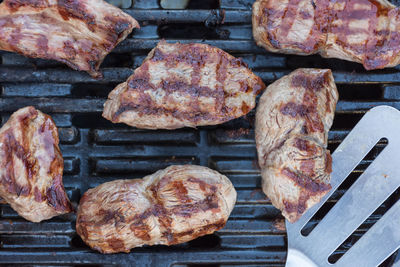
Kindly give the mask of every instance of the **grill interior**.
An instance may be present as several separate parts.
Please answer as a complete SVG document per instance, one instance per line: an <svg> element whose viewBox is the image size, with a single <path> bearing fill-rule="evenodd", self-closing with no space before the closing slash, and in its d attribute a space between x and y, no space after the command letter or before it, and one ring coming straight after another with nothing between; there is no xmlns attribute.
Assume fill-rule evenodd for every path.
<svg viewBox="0 0 400 267"><path fill-rule="evenodd" d="M251 31L251 6L254 0L223 0L193 1L186 10L162 10L157 0L111 0L113 4L123 8L140 22L142 28L137 30L108 56L102 66L104 80L93 80L87 74L70 70L61 63L37 59L29 59L13 53L0 52L0 112L2 123L6 122L11 113L24 106L32 105L52 116L59 128L61 148L65 161L64 184L74 205L78 204L80 197L87 189L108 181L123 178L140 178L172 164L198 164L215 169L229 177L238 191L237 204L225 228L217 233L183 244L170 247L161 246L136 248L130 254L102 255L90 250L75 233L75 216L71 214L37 224L24 221L6 204L0 204L0 265L91 266L172 266L176 267L207 266L284 266L287 242L283 218L261 191L254 138L254 110L246 116L219 126L169 131L146 131L110 123L101 117L102 107L109 92L119 83L124 82L161 38L183 42L202 42L217 46L244 60L268 84L299 67L312 67L329 68L333 69L340 96L334 123L329 136L329 148L333 151L367 110L375 106L385 104L400 109L400 68L366 72L359 64L313 56L305 57L289 55L270 54L255 45ZM399 189L334 253L333 258L338 258L398 199ZM323 209L325 213L386 145L383 139L350 175L349 181L344 184ZM394 254L381 266L390 266L397 259ZM315 225L323 214L318 214L310 224Z"/></svg>

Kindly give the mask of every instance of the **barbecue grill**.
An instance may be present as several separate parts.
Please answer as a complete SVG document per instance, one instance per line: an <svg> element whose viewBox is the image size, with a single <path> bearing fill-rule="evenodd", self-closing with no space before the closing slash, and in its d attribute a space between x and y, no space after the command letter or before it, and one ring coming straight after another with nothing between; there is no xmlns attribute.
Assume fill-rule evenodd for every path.
<svg viewBox="0 0 400 267"><path fill-rule="evenodd" d="M400 68L366 72L360 64L313 56L305 57L289 55L271 54L256 46L252 39L251 26L251 6L254 0L193 0L186 10L162 10L158 0L112 0L112 3L122 8L140 22L142 28L135 31L108 56L102 66L104 79L94 80L88 74L71 70L58 62L35 59L29 59L13 53L0 52L0 83L1 89L0 108L2 124L6 122L11 113L24 106L32 105L52 116L59 128L62 152L65 160L64 185L72 202L76 208L80 198L87 189L108 181L119 179L139 178L173 164L197 164L210 167L228 176L238 190L238 201L225 228L211 235L205 236L184 244L169 247L159 246L136 248L128 254L103 255L88 248L75 232L75 214L69 214L40 223L31 223L21 218L5 203L0 204L0 265L8 266L12 264L34 266L172 266L176 267L203 266L284 266L287 243L283 218L261 191L260 172L257 164L254 136L254 110L246 116L218 126L170 131L155 131L139 130L123 125L114 125L101 117L102 108L109 92L119 83L125 81L160 39L185 43L198 42L214 45L242 58L267 85L298 67L332 68L340 95L334 123L329 135L329 148L333 151L368 109L383 104L400 109ZM381 140L356 169L305 229L310 230L334 204L385 146L385 140ZM332 260L337 259L362 236L399 197L399 189L331 256ZM397 261L395 253L382 266L390 266Z"/></svg>

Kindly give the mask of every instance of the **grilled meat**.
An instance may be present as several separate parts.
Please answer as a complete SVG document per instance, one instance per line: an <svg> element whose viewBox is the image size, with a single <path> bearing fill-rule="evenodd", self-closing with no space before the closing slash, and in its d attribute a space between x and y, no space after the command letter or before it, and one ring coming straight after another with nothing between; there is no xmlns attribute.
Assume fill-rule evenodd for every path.
<svg viewBox="0 0 400 267"><path fill-rule="evenodd" d="M265 87L261 79L252 73L241 59L237 59L220 49L204 44L171 44L161 41L156 48L152 50L144 62L127 81L117 86L110 94L104 108L103 117L115 123L125 123L134 127L150 129L174 129L184 127L192 127L219 124L246 114L255 107L255 98Z"/></svg>
<svg viewBox="0 0 400 267"><path fill-rule="evenodd" d="M141 179L129 180L118 180L106 183L87 191L82 197L78 210L76 226L77 232L90 247L104 253L129 252L132 248L147 245L171 245L186 242L201 236L212 233L224 227L236 201L236 192L230 180L217 172L204 167L189 165L172 166Z"/></svg>
<svg viewBox="0 0 400 267"><path fill-rule="evenodd" d="M73 69L86 71L92 76L97 78L102 77L99 67L106 55L131 32L133 28L139 28L137 21L117 8L101 0L4 0L0 5L0 50L16 52L29 57L57 60L66 64Z"/></svg>
<svg viewBox="0 0 400 267"><path fill-rule="evenodd" d="M253 7L253 34L257 44L264 47L269 51L290 54L309 55L318 53L327 58L337 58L362 63L366 70L379 69L396 66L400 63L400 34L400 10L386 0L340 0L336 1L320 0L287 0L283 1L273 0L257 0Z"/></svg>
<svg viewBox="0 0 400 267"><path fill-rule="evenodd" d="M256 142L259 162L262 172L262 187L264 192L271 200L273 205L282 211L283 215L291 222L297 221L305 211L320 201L323 196L330 190L331 157L327 145L328 132L332 124L336 105L338 98L338 93L330 70L312 69L299 69L278 80L269 86L261 98L256 113Z"/></svg>
<svg viewBox="0 0 400 267"><path fill-rule="evenodd" d="M58 146L59 141L57 129L51 117L37 110L33 107L26 107L15 112L4 126L0 130L0 197L7 201L10 205L19 215L32 222L39 222L66 213L71 212L72 208L64 189L62 181L63 169L63 159Z"/></svg>

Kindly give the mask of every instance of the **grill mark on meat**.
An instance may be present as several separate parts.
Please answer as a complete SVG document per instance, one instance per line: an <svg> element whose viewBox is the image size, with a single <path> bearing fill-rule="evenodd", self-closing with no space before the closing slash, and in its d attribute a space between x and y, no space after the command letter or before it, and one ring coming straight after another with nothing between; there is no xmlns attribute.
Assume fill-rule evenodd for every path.
<svg viewBox="0 0 400 267"><path fill-rule="evenodd" d="M151 235L150 237L149 233L151 230L151 229L147 223L143 222L138 221L140 222L135 222L130 225L130 228L131 230L137 238L139 238L142 240L147 241L151 240Z"/></svg>
<svg viewBox="0 0 400 267"><path fill-rule="evenodd" d="M302 104L297 104L292 102L288 102L290 103L285 104L280 108L280 112L284 115L288 115L294 118L299 115L299 116L303 117L307 115L308 111L308 107L306 105Z"/></svg>
<svg viewBox="0 0 400 267"><path fill-rule="evenodd" d="M145 220L151 216L155 216L160 224L162 232L162 237L166 239L169 245L179 242L176 235L170 230L172 222L171 216L176 215L189 218L196 214L210 210L214 213L221 211L218 202L217 189L214 185L210 185L199 179L191 177L187 180L192 183L197 183L202 191L208 193L203 200L192 203L194 202L189 198L187 189L181 181L174 181L171 186L175 192L175 196L184 204L179 204L168 210L164 206L163 200L159 198L158 193L165 185L169 183L172 178L168 176L161 179L157 184L150 187L149 190L152 194L152 198L156 204L151 208L139 215L135 216L135 222L130 225L131 229L137 237L143 240L150 240L150 235L147 234L150 228Z"/></svg>
<svg viewBox="0 0 400 267"><path fill-rule="evenodd" d="M81 20L86 23L86 24L91 31L94 32L96 24L95 20L95 16L87 11L87 10L83 4L77 0L57 0L58 7L58 11L64 20L68 20L71 18L73 18Z"/></svg>
<svg viewBox="0 0 400 267"><path fill-rule="evenodd" d="M16 51L20 52L20 49L17 48L17 46L20 42L20 41L23 37L22 33L21 35L21 30L20 28L17 28L13 29L9 39L9 43Z"/></svg>
<svg viewBox="0 0 400 267"><path fill-rule="evenodd" d="M200 191L201 189L204 193L205 192L207 188L207 183L200 179L194 177L190 177L189 179L188 177L188 181L192 183L196 183L199 185ZM216 190L215 186L210 190L214 191Z"/></svg>
<svg viewBox="0 0 400 267"><path fill-rule="evenodd" d="M318 98L317 97L316 92L320 90L327 85L329 77L329 73L327 71L323 76L319 76L314 79L311 79L304 74L300 74L293 77L291 81L292 86L296 88L300 87L305 89L303 100L303 104L298 104L291 102L285 104L280 108L280 112L284 115L288 115L294 118L298 116L303 117L305 121L305 125L306 129L304 129L304 133L317 132L324 132L324 126L322 120L319 115L317 109Z"/></svg>
<svg viewBox="0 0 400 267"><path fill-rule="evenodd" d="M201 47L188 44L180 44L180 49L178 54L170 53L166 54L162 52L159 48L154 48L154 53L150 61L156 62L161 61L165 61L169 67L175 67L177 63L184 62L189 65L195 70L197 67L198 71L202 67L208 62L209 56Z"/></svg>
<svg viewBox="0 0 400 267"><path fill-rule="evenodd" d="M157 219L161 227L162 235L162 236L167 238L168 242L170 242L170 238L172 238L172 234L171 229L172 220L170 216L168 216L168 212L164 206L163 203L162 199L159 198L158 193L158 192L162 186L163 186L171 180L171 177L167 176L161 179L157 184L150 187L150 191L152 194L153 199L155 204L153 208L153 214Z"/></svg>
<svg viewBox="0 0 400 267"><path fill-rule="evenodd" d="M325 172L328 173L332 173L332 159L331 155L329 151L326 151L326 155L325 168Z"/></svg>
<svg viewBox="0 0 400 267"><path fill-rule="evenodd" d="M312 79L310 79L307 75L303 74L299 74L293 77L292 78L291 83L293 87L301 87L307 90L318 91L319 91L326 86L327 86L329 79L329 75L331 75L327 72L326 72L322 75L317 76Z"/></svg>
<svg viewBox="0 0 400 267"><path fill-rule="evenodd" d="M183 217L189 218L193 216L193 214L196 214L200 212L205 212L210 210L214 213L220 212L220 208L218 202L218 198L215 192L206 196L205 199L194 203L178 205L172 209L172 213Z"/></svg>
<svg viewBox="0 0 400 267"><path fill-rule="evenodd" d="M65 192L65 190L62 181L62 172L58 174L59 170L63 170L63 159L60 152L58 147L56 145L58 142L58 137L53 136L56 131L54 122L50 116L45 115L45 121L43 125L39 128L42 143L47 155L52 158L51 162L45 162L50 164L49 170L49 174L53 174L53 181L51 186L47 189L46 194L47 200L50 205L53 206L56 211L72 211L72 207Z"/></svg>
<svg viewBox="0 0 400 267"><path fill-rule="evenodd" d="M301 19L306 20L311 19L313 16L309 13L305 11L301 10L299 11L300 17Z"/></svg>
<svg viewBox="0 0 400 267"><path fill-rule="evenodd" d="M44 202L42 201L46 200L43 196L39 189L37 188L39 187L35 187L34 190L34 198L36 202Z"/></svg>
<svg viewBox="0 0 400 267"><path fill-rule="evenodd" d="M281 47L277 37L272 35L272 32L275 27L273 21L282 17L284 13L283 11L273 10L275 9L269 8L264 8L264 12L265 16L262 16L264 15L259 16L259 25L263 25L264 21L264 18L267 22L266 23L266 30L267 38L268 40L275 49L280 49Z"/></svg>
<svg viewBox="0 0 400 267"><path fill-rule="evenodd" d="M131 223L130 228L136 237L141 239L142 240L147 241L151 240L150 231L151 233L151 228L146 221L150 216L154 216L155 212L156 213L154 209L150 208L145 211L145 212L135 215L133 219L133 223Z"/></svg>
<svg viewBox="0 0 400 267"><path fill-rule="evenodd" d="M38 53L46 55L48 50L48 40L45 35L40 35L37 39L37 46L39 49Z"/></svg>
<svg viewBox="0 0 400 267"><path fill-rule="evenodd" d="M29 6L37 9L44 8L48 6L47 1L43 0L4 0L5 4L12 12L16 12L21 7Z"/></svg>
<svg viewBox="0 0 400 267"><path fill-rule="evenodd" d="M85 221L84 222L80 216L77 221L80 222L77 225L76 229L78 234L82 236L86 239L88 239L89 236L87 228L87 223Z"/></svg>
<svg viewBox="0 0 400 267"><path fill-rule="evenodd" d="M305 120L305 124L307 128L307 132L311 133L314 132L324 132L324 125L320 116L318 112L316 103L318 103L318 98L315 92L314 92L310 90L306 90L303 97L303 102L306 107L307 105L307 110L308 112L304 118Z"/></svg>
<svg viewBox="0 0 400 267"><path fill-rule="evenodd" d="M227 67L229 63L229 62L225 55L221 55L219 58L219 62L217 63L216 70L216 80L218 81L219 85L217 84L215 89L219 92L224 92L224 94L220 98L216 98L215 105L217 110L223 113L227 113L230 111L226 110L230 108L226 106L226 98L224 97L225 93L224 89L226 77L227 77Z"/></svg>
<svg viewBox="0 0 400 267"><path fill-rule="evenodd" d="M115 227L119 227L118 226L119 223L123 223L125 222L125 218L123 214L118 210L108 210L100 209L98 213L98 216L102 216L103 218L99 223L99 225L104 225L109 224L112 219L114 222Z"/></svg>
<svg viewBox="0 0 400 267"><path fill-rule="evenodd" d="M202 227L197 230L198 231L191 230L184 232L174 234L174 242L168 245L172 245L180 243L180 241L179 240L186 236L191 236L193 240L194 239L204 235L212 233L221 229L225 226L226 222L223 218L215 223L209 224Z"/></svg>
<svg viewBox="0 0 400 267"><path fill-rule="evenodd" d="M13 142L15 142L14 146L17 147L18 145L18 153L17 157L22 160L25 166L25 171L28 182L30 185L30 181L36 181L35 176L37 172L36 164L36 160L32 158L29 152L30 140L27 131L28 131L30 122L38 116L38 111L30 109L29 112L18 118L21 126L21 143L23 143L19 145L13 134Z"/></svg>
<svg viewBox="0 0 400 267"><path fill-rule="evenodd" d="M62 176L58 174L54 177L52 185L48 188L46 194L47 202L57 211L69 212L73 210L71 205L66 195L64 187L62 183Z"/></svg>
<svg viewBox="0 0 400 267"><path fill-rule="evenodd" d="M122 19L118 17L108 16L106 16L103 18L107 21L112 22L111 24L113 28L112 27L112 32L109 32L113 34L115 33L117 37L111 39L112 42L116 41L119 37L120 38L123 33L130 28L131 24L130 21L126 20L127 19Z"/></svg>
<svg viewBox="0 0 400 267"><path fill-rule="evenodd" d="M309 177L313 177L316 175L314 171L315 167L315 159L311 158L312 159L306 159L301 161L300 166L300 170L302 173L303 174Z"/></svg>
<svg viewBox="0 0 400 267"><path fill-rule="evenodd" d="M72 42L68 40L69 41L64 41L63 46L63 50L66 56L70 59L74 59L76 57L77 51L76 51Z"/></svg>
<svg viewBox="0 0 400 267"><path fill-rule="evenodd" d="M304 151L308 153L306 154L314 154L318 151L317 150L316 146L312 144L307 140L299 138L296 138L294 143L295 147L301 151Z"/></svg>
<svg viewBox="0 0 400 267"><path fill-rule="evenodd" d="M194 203L186 204L186 201L181 200L184 204L176 206L172 209L172 213L185 217L190 217L194 214L201 212L199 211L205 212L209 210L213 212L220 212L220 208L218 202L217 189L214 185L210 185L199 179L191 177L187 180L191 183L197 183L201 191L207 194L204 199L200 201ZM187 189L185 187L186 193L187 197Z"/></svg>
<svg viewBox="0 0 400 267"><path fill-rule="evenodd" d="M28 196L31 190L31 187L29 181L33 178L34 172L32 164L28 160L28 155L25 151L24 147L16 140L11 130L5 133L4 143L5 149L4 148L5 160L5 173L2 177L1 182L7 189L9 193L13 194L17 194L19 196ZM25 171L27 172L28 181L27 185L23 186L19 185L16 181L14 166L14 159L13 155L15 155L18 159L22 161L25 167Z"/></svg>
<svg viewBox="0 0 400 267"><path fill-rule="evenodd" d="M327 191L331 189L331 187L329 184L321 183L318 182L313 180L305 175L291 171L289 168L284 168L281 170L281 174L282 174L289 178L297 184L300 188L304 188L313 194L317 194L321 192Z"/></svg>
<svg viewBox="0 0 400 267"><path fill-rule="evenodd" d="M301 0L289 0L289 1L286 7L282 16L281 28L279 33L281 37L287 37L291 29L296 18L297 10L299 9L298 6Z"/></svg>
<svg viewBox="0 0 400 267"><path fill-rule="evenodd" d="M124 251L126 250L124 242L120 239L113 237L108 239L107 238L107 242L110 247L115 250L124 250Z"/></svg>
<svg viewBox="0 0 400 267"><path fill-rule="evenodd" d="M175 195L179 200L179 201L184 203L188 203L192 202L192 200L188 195L188 191L184 185L182 181L175 181L173 182L172 183L172 187L174 191Z"/></svg>
<svg viewBox="0 0 400 267"><path fill-rule="evenodd" d="M331 94L327 89L326 91L326 106L325 111L326 113L330 113L331 111Z"/></svg>
<svg viewBox="0 0 400 267"><path fill-rule="evenodd" d="M292 213L302 214L305 212L306 208L306 201L307 201L309 197L307 195L301 194L297 204L286 200L283 200L283 203L287 212Z"/></svg>
<svg viewBox="0 0 400 267"><path fill-rule="evenodd" d="M241 109L244 114L246 114L252 109L245 103L247 102L242 101L242 104Z"/></svg>
<svg viewBox="0 0 400 267"><path fill-rule="evenodd" d="M223 98L224 96L224 92L220 90L212 90L211 88L207 87L189 84L186 83L181 81L173 81L163 80L161 83L161 88L168 94L172 94L178 92L184 94L188 94L191 96L196 98L201 97L211 97L217 99Z"/></svg>

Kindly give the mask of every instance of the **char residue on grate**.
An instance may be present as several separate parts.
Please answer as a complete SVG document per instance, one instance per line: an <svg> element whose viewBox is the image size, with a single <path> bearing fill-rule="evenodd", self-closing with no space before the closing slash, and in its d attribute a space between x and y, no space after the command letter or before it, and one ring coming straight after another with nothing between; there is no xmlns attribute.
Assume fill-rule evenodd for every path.
<svg viewBox="0 0 400 267"><path fill-rule="evenodd" d="M367 72L358 64L314 56L306 57L271 54L256 46L252 39L251 26L251 7L253 0L223 0L192 4L186 10L161 10L158 0L137 0L133 3L129 0L112 0L113 4L118 5L140 21L141 29L137 30L108 56L102 66L104 80L94 80L85 73L73 71L58 62L36 59L29 59L13 53L0 52L0 115L3 124L16 109L31 105L53 116L60 132L61 148L65 161L64 184L73 203L76 207L80 197L87 189L115 179L139 178L173 164L198 164L210 167L228 176L238 190L238 202L225 228L214 234L180 245L169 247L162 246L135 248L130 254L102 255L90 250L75 233L75 218L73 214L62 216L37 224L24 221L3 201L0 205L0 265L16 264L21 265L76 266L83 263L95 266L218 266L225 267L234 265L259 266L284 266L287 242L283 218L261 191L260 173L256 159L254 136L254 110L246 116L218 126L170 131L148 131L112 124L101 117L102 108L109 92L119 83L124 81L142 61L161 38L172 41L189 42L202 42L214 45L240 57L268 84L299 67L312 67L329 68L333 70L341 98L338 104L334 123L329 136L329 149L334 150L367 110L377 105L386 104L400 109L400 73L398 68ZM346 241L336 254L342 253L380 217L383 211L379 210L356 233L356 237ZM378 153L371 153L351 175L357 178ZM330 201L332 206L350 185L346 185ZM383 265L387 266L395 260L395 254ZM393 195L389 202L394 202L397 198ZM385 202L382 210L389 204Z"/></svg>

